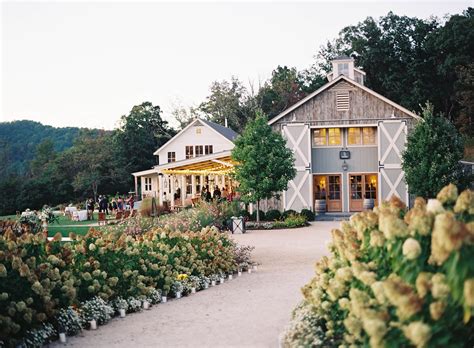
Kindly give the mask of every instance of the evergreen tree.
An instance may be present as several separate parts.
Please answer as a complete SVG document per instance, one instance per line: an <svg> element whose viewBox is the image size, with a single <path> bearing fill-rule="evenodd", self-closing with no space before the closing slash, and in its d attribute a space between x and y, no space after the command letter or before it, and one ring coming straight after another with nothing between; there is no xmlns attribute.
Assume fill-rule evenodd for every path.
<svg viewBox="0 0 474 348"><path fill-rule="evenodd" d="M403 161L402 165L405 172L405 179L408 185L410 194L427 198L435 197L437 193L447 184L453 183L459 186L463 186L462 168L459 162L462 158L463 154L463 140L452 123L441 115L434 115L433 110L433 105L427 104L423 111L424 120L418 123L415 128L409 135L407 141L407 147L403 155Z"/></svg>
<svg viewBox="0 0 474 348"><path fill-rule="evenodd" d="M280 134L272 131L271 127L267 124L266 117L261 114L257 114L256 118L248 123L242 135L237 138L235 142L235 147L232 151L232 159L238 163L235 167L234 177L240 184L238 190L241 194L242 199L247 202L257 202L257 222L260 221L259 211L260 205L260 200L270 198L276 196L281 190L286 190L289 180L293 179L296 174L294 166L294 157L292 151L286 147L285 141Z"/></svg>

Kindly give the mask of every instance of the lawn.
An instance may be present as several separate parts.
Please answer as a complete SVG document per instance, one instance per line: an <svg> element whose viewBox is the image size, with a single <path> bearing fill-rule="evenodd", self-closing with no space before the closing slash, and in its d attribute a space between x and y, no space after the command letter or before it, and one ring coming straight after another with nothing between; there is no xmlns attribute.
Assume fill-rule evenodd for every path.
<svg viewBox="0 0 474 348"><path fill-rule="evenodd" d="M76 234L79 235L85 235L91 227L89 226L70 226L66 227L53 224L55 225L52 225L48 226L48 234L51 238L59 232L60 232L63 237L68 237L71 232ZM98 229L97 225L94 228Z"/></svg>

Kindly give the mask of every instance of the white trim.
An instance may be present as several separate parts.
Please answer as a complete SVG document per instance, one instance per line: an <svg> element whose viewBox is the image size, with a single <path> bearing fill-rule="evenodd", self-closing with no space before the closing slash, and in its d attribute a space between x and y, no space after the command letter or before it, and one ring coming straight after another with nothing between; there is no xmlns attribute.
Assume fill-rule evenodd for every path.
<svg viewBox="0 0 474 348"><path fill-rule="evenodd" d="M196 123L196 122L201 121L201 124L214 132L223 138L230 144L234 145L234 143L226 137L224 136L216 130L208 125L207 123L199 118L197 118L189 124L183 129L179 132L176 135L163 145L154 152L153 155L157 155L173 142L176 139L180 137L182 133L183 133ZM195 146L197 145L193 145L193 147ZM204 151L204 146L203 149Z"/></svg>
<svg viewBox="0 0 474 348"><path fill-rule="evenodd" d="M197 163L202 162L209 160L211 161L218 158L223 157L227 157L231 155L231 150L226 150L224 151L223 151L207 155L196 157L191 158L173 162L166 163L161 165L157 166L154 168L157 172L164 169L168 169L185 165Z"/></svg>
<svg viewBox="0 0 474 348"><path fill-rule="evenodd" d="M311 158L306 157L311 154L309 153L305 155L299 146L304 138L306 132L309 130L307 126L303 123L301 124L297 124L285 125L284 128L284 132L285 136L289 142L288 144L293 151L298 153L301 158L301 159L305 165L304 168L308 167L310 163ZM295 140L291 133L288 131L289 127L302 127L302 130L297 139Z"/></svg>
<svg viewBox="0 0 474 348"><path fill-rule="evenodd" d="M154 168L152 169L146 170L138 172L136 172L132 173L133 176L138 177L153 174L157 174L158 176L158 171Z"/></svg>
<svg viewBox="0 0 474 348"><path fill-rule="evenodd" d="M311 129L322 128L348 128L367 127L377 127L378 125L378 123L373 123L375 124L369 123L371 124L338 124L322 125L312 126L308 127Z"/></svg>
<svg viewBox="0 0 474 348"><path fill-rule="evenodd" d="M272 119L268 121L269 126L273 124L289 113L293 111L305 103L333 85L342 80L346 81L376 97L394 107L406 114L416 119L423 119L414 113L383 96L370 89L343 75L339 75L338 77L331 81L326 84L317 90L293 105Z"/></svg>
<svg viewBox="0 0 474 348"><path fill-rule="evenodd" d="M366 73L362 70L355 67L353 69L358 72L364 75L365 77L366 75Z"/></svg>
<svg viewBox="0 0 474 348"><path fill-rule="evenodd" d="M377 200L379 200L381 195L379 191L381 186L380 183L380 171L376 172L372 171L358 171L354 172L347 172L347 204L348 204L347 208L347 212L359 212L357 211L351 211L350 208L350 175L365 174L372 174L377 175L377 188L376 192L377 196ZM363 197L362 200L364 199ZM380 205L380 200L379 203Z"/></svg>

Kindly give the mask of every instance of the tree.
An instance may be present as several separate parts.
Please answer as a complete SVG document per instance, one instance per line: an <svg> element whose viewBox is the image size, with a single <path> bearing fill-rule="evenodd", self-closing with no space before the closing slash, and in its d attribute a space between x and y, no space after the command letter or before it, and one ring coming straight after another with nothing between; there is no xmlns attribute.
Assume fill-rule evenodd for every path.
<svg viewBox="0 0 474 348"><path fill-rule="evenodd" d="M150 168L157 164L153 153L160 147L175 135L175 131L169 127L167 121L163 120L161 116L161 110L159 106L155 106L149 102L145 102L141 104L133 107L129 114L121 117L120 127L115 131L114 138L114 147L115 151L114 156L117 160L117 169L122 173L124 184L131 184L132 177L130 173Z"/></svg>
<svg viewBox="0 0 474 348"><path fill-rule="evenodd" d="M423 120L418 123L415 128L408 136L406 149L403 154L402 166L405 173L405 179L408 185L410 193L419 196L427 198L435 197L438 192L446 185L450 183L463 187L462 168L459 162L462 158L463 154L463 140L452 123L441 115L433 115L433 104L427 104L423 111Z"/></svg>
<svg viewBox="0 0 474 348"><path fill-rule="evenodd" d="M260 221L259 211L260 205L260 200L270 198L275 196L280 192L287 189L288 182L295 177L296 173L294 166L294 156L290 149L287 148L285 141L279 133L273 132L271 128L267 123L267 118L258 112L255 119L248 123L242 135L237 138L235 142L235 146L232 152L232 159L238 163L235 166L234 178L239 182L238 190L241 194L242 199L246 202L257 202L257 222Z"/></svg>
<svg viewBox="0 0 474 348"><path fill-rule="evenodd" d="M199 105L199 111L205 114L207 118L211 121L224 125L227 118L229 127L238 133L242 132L249 118L255 114L248 113L247 103L250 96L247 90L243 85L242 82L235 77L231 77L231 81L217 81L213 82L210 88L210 95L205 99L207 100Z"/></svg>

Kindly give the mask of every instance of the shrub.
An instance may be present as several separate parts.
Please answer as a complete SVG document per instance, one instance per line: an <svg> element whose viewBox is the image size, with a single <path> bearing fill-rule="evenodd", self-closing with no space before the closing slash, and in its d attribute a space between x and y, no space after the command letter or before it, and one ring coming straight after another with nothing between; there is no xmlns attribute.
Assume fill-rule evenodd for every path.
<svg viewBox="0 0 474 348"><path fill-rule="evenodd" d="M238 215L239 216L241 216L247 219L247 220L250 219L250 214L247 210L243 209L242 211L241 209Z"/></svg>
<svg viewBox="0 0 474 348"><path fill-rule="evenodd" d="M256 221L257 212L258 211L254 210L250 217L250 218L252 221ZM265 219L265 213L261 210L259 210L259 216L261 221L264 221Z"/></svg>
<svg viewBox="0 0 474 348"><path fill-rule="evenodd" d="M115 313L111 305L118 298L126 299L128 311L138 310L142 300L149 298L159 302L157 291L169 292L174 279L179 274L200 276L233 272L238 268L235 262L235 243L225 234L213 227L208 227L197 232L179 232L170 226L143 231L138 236L119 232L125 227L119 225L107 228L106 233L92 229L84 236L70 235L72 242L62 243L59 234L51 241L47 241L43 234L15 236L13 232L7 231L0 239L0 341L9 346L16 346L24 338L36 342L42 337L47 340L46 328L42 323L51 322L59 326L63 319L73 314L60 312L74 304L82 303L80 310L82 320L96 319L99 324L104 323Z"/></svg>
<svg viewBox="0 0 474 348"><path fill-rule="evenodd" d="M306 217L302 215L298 214L291 214L284 220L284 224L286 228L292 228L305 226L307 223Z"/></svg>
<svg viewBox="0 0 474 348"><path fill-rule="evenodd" d="M315 217L315 215L311 210L307 209L302 209L300 214L304 216L305 216L307 221L314 221Z"/></svg>
<svg viewBox="0 0 474 348"><path fill-rule="evenodd" d="M270 210L266 212L265 216L268 221L272 221L279 220L281 217L281 213L280 211L275 209L276 210Z"/></svg>
<svg viewBox="0 0 474 348"><path fill-rule="evenodd" d="M295 316L294 321L284 336L285 346L314 346L408 346L427 347L440 345L452 347L472 346L474 342L472 334L474 327L474 268L472 262L474 254L474 192L467 190L459 195L455 185L448 185L439 192L436 199L427 203L421 198L417 198L410 212L399 199L393 198L370 211L355 214L338 229L332 230L331 256L322 258L316 265L316 276L303 289L305 300L305 319ZM324 334L316 328L315 324L321 328Z"/></svg>
<svg viewBox="0 0 474 348"><path fill-rule="evenodd" d="M288 216L297 214L297 212L293 210L289 209L291 210L287 210L282 213L282 219L285 220Z"/></svg>

